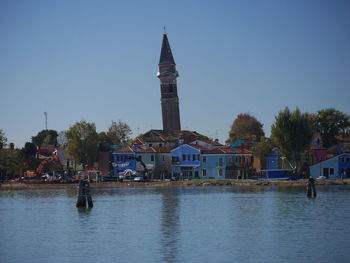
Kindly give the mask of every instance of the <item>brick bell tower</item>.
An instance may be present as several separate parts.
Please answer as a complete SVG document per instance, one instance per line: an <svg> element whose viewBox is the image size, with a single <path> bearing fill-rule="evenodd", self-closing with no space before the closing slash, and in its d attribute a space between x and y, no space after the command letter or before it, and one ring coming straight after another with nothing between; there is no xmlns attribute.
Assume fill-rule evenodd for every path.
<svg viewBox="0 0 350 263"><path fill-rule="evenodd" d="M177 92L177 82L176 80L179 75L176 70L176 66L171 50L168 40L167 34L168 33L164 32L162 45L159 63L159 71L156 76L160 79L161 99L162 114L163 126L163 130L181 130L180 118L179 107L179 100Z"/></svg>

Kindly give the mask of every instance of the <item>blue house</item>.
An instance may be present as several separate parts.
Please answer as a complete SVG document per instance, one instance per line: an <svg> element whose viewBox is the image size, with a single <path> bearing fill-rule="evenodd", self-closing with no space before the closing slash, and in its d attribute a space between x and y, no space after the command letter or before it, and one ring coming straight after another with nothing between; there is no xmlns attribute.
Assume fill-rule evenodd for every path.
<svg viewBox="0 0 350 263"><path fill-rule="evenodd" d="M172 173L173 177L180 179L190 179L194 178L201 179L225 179L227 172L227 167L234 165L233 164L233 153L231 148L218 148L208 149L198 144L184 144L179 146L171 151L172 157Z"/></svg>
<svg viewBox="0 0 350 263"><path fill-rule="evenodd" d="M200 174L200 178L205 179L223 179L227 178L227 174L228 170L227 168L233 166L234 162L234 156L232 150L229 148L217 148L215 149L202 151L201 159Z"/></svg>
<svg viewBox="0 0 350 263"><path fill-rule="evenodd" d="M201 153L200 146L189 145L187 144L183 144L172 150L171 149L172 161L172 177L182 180L182 179L186 179L199 178L200 155Z"/></svg>
<svg viewBox="0 0 350 263"><path fill-rule="evenodd" d="M327 178L332 179L349 178L350 176L350 154L344 153L334 157L318 163L314 165L310 166L310 175L315 178L319 177L320 176L324 176Z"/></svg>
<svg viewBox="0 0 350 263"><path fill-rule="evenodd" d="M126 146L115 152L113 152L113 164L112 162L113 170L113 176L117 176L122 173L126 170L128 169L129 170L136 171L137 160L133 159L129 159L128 157L136 158L136 154L130 146Z"/></svg>

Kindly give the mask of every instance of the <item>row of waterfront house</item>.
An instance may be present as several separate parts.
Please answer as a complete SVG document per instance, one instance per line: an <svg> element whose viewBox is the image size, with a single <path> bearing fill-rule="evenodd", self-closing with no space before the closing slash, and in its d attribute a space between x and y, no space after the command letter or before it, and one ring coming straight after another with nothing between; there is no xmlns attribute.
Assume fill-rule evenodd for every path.
<svg viewBox="0 0 350 263"><path fill-rule="evenodd" d="M273 154L259 158L253 155L253 150L257 142L254 137L249 139L240 139L225 145L210 139L194 131L188 131L184 130L176 131L151 130L136 139L129 145L100 145L99 158L93 167L79 167L66 153L63 149L38 149L38 159L44 159L56 154L65 170L87 170L105 177L112 177L117 178L121 175L129 175L134 176L142 174L147 175L147 179L173 179L177 180L196 179L244 179L256 177L278 177L287 173L291 175L294 171L288 160L280 153L277 147L273 147ZM350 177L350 139L344 139L337 145L328 149L323 148L321 138L316 134L304 156L303 174L305 177L310 175L316 178L322 176L333 179Z"/></svg>
<svg viewBox="0 0 350 263"><path fill-rule="evenodd" d="M140 138L136 139L132 145L125 146L113 152L112 155L113 176L117 176L125 173L129 171L136 173L142 173L146 172L149 179L174 179L178 180L191 179L242 179L263 176L281 175L281 172L294 171L286 158L282 157L277 148L274 148L273 154L262 159L262 160L253 156L253 149L257 142L253 138L249 140L237 140L228 145L223 145L216 141L211 140L204 136L192 131L178 131L170 134L160 130L151 130L145 134ZM304 176L310 175L314 177L324 176L327 178L338 178L349 177L350 173L350 157L348 153L344 153L344 149L336 149L340 152L330 153L321 144L320 137L316 135L305 155L305 161L308 165L312 164L309 169L305 169Z"/></svg>
<svg viewBox="0 0 350 263"><path fill-rule="evenodd" d="M251 151L243 147L237 147L225 146L215 141L210 140L203 136L197 133L189 131L181 131L182 133L191 136L177 138L177 136L172 137L164 136L161 131L151 130L149 135L154 136L145 136L141 139L137 139L133 145L124 147L118 150L113 152L113 175L116 176L130 170L138 172L142 172L146 169L149 177L155 179L168 179L172 178L181 180L184 179L215 179L238 178L245 178L252 172L254 159Z"/></svg>

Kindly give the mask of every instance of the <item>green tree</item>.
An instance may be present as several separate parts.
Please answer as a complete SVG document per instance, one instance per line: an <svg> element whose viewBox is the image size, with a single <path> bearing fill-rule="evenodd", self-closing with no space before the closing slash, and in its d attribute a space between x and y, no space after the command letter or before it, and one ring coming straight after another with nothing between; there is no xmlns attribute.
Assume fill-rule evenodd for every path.
<svg viewBox="0 0 350 263"><path fill-rule="evenodd" d="M11 149L0 149L0 179L3 180L7 180L15 177L19 174L19 170L21 162L20 157L20 150L18 150L10 148Z"/></svg>
<svg viewBox="0 0 350 263"><path fill-rule="evenodd" d="M245 138L253 136L256 136L258 142L263 135L264 137L263 124L258 121L255 117L247 113L240 113L237 117L233 122L231 126L231 128L229 132L229 138L226 142L231 142L239 138Z"/></svg>
<svg viewBox="0 0 350 263"><path fill-rule="evenodd" d="M253 151L253 155L258 158L259 158L262 169L266 168L266 158L267 156L271 156L273 153L273 148L270 142L261 141L254 146Z"/></svg>
<svg viewBox="0 0 350 263"><path fill-rule="evenodd" d="M312 138L313 133L312 124L310 120L309 114L305 113L301 113L298 107L295 111L291 112L287 106L283 111L279 112L279 114L275 117L275 121L271 129L271 135L272 139L276 142L279 147L281 151L290 161L294 162L295 166L299 169L302 154L309 145Z"/></svg>
<svg viewBox="0 0 350 263"><path fill-rule="evenodd" d="M314 127L320 134L322 138L325 147L330 147L338 142L335 136L348 134L350 131L350 116L340 111L333 108L323 109L318 111L314 114L310 116L313 123Z"/></svg>
<svg viewBox="0 0 350 263"><path fill-rule="evenodd" d="M119 122L113 121L112 122L112 123L108 130L107 135L112 143L115 144L126 143L132 133L131 128L125 123L120 120L117 121Z"/></svg>
<svg viewBox="0 0 350 263"><path fill-rule="evenodd" d="M21 149L20 154L20 158L21 162L23 162L27 168L31 170L35 170L37 167L39 163L39 160L36 159L36 148L35 144L30 142L26 142L24 147Z"/></svg>
<svg viewBox="0 0 350 263"><path fill-rule="evenodd" d="M58 135L57 131L53 130L41 130L37 135L32 137L32 143L39 146L48 145L57 145L57 139Z"/></svg>
<svg viewBox="0 0 350 263"><path fill-rule="evenodd" d="M1 149L6 146L7 139L4 132L2 131L4 130L0 130L0 149Z"/></svg>
<svg viewBox="0 0 350 263"><path fill-rule="evenodd" d="M95 124L87 122L84 120L76 123L72 126L66 131L67 143L67 151L77 163L80 163L84 166L89 165L87 166L92 166L95 161L97 157L98 145L99 142Z"/></svg>

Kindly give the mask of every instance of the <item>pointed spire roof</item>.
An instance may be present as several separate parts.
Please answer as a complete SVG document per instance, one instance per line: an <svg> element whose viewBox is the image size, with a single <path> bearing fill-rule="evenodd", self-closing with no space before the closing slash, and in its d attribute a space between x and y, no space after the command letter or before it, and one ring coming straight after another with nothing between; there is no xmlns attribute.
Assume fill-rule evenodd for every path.
<svg viewBox="0 0 350 263"><path fill-rule="evenodd" d="M159 65L162 64L175 64L175 63L171 50L168 40L166 31L163 35L163 39L161 51L159 63Z"/></svg>

